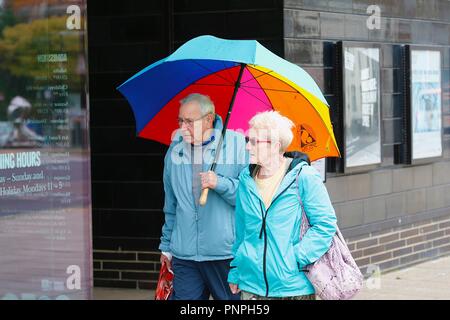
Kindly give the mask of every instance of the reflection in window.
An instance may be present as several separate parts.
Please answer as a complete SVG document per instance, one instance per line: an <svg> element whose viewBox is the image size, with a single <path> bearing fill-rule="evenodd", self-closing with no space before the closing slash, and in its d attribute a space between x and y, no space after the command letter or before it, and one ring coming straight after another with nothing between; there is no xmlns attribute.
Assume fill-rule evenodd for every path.
<svg viewBox="0 0 450 320"><path fill-rule="evenodd" d="M379 83L380 75L379 52L379 48L369 48L345 47L344 52L344 79L345 101L345 141L346 167L355 167L365 165L376 164L381 162L380 119L380 96L379 92L380 88Z"/></svg>
<svg viewBox="0 0 450 320"><path fill-rule="evenodd" d="M412 109L411 113L412 117L412 155L413 159L417 159L435 157L442 155L441 128L442 124L441 115L441 88L440 55L440 51L411 50L411 97Z"/></svg>
<svg viewBox="0 0 450 320"><path fill-rule="evenodd" d="M56 1L0 0L0 261L0 299L85 299L91 297L91 227L88 128L86 92L85 33L81 25L84 16L85 0Z"/></svg>

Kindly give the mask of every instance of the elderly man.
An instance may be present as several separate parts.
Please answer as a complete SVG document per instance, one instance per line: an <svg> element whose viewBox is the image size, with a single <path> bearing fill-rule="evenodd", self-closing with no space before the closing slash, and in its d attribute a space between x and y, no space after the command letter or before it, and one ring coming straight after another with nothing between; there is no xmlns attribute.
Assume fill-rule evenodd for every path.
<svg viewBox="0 0 450 320"><path fill-rule="evenodd" d="M174 270L174 291L171 298L177 300L197 300L208 299L210 295L219 300L239 299L238 295L232 295L227 282L230 262L232 258L231 250L235 239L234 230L234 205L239 173L248 163L248 155L245 149L245 136L227 129L221 150L217 150L223 127L221 117L215 114L214 104L209 97L199 94L192 94L181 100L178 119L180 128L166 154L163 177L165 194L165 202L164 206L165 220L162 230L161 244L158 248L162 251L161 262ZM206 188L210 189L206 206L199 205L200 192ZM215 172L208 171L217 151L220 152Z"/></svg>

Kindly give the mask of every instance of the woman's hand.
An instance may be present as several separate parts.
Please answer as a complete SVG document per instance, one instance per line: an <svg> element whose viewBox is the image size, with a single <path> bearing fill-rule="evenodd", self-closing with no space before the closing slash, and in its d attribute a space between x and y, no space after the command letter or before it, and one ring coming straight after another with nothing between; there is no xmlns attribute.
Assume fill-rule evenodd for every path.
<svg viewBox="0 0 450 320"><path fill-rule="evenodd" d="M233 294L237 294L241 291L238 286L239 285L235 284L229 283L229 285L230 289Z"/></svg>

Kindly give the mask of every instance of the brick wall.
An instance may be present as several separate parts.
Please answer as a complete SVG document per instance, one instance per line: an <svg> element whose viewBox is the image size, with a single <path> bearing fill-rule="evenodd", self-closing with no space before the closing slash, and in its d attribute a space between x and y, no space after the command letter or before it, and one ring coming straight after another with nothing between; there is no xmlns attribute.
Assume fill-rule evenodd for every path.
<svg viewBox="0 0 450 320"><path fill-rule="evenodd" d="M156 285L158 278L160 266L159 259L160 255L159 252L129 251L94 250L94 286L99 287L112 287L121 288L144 289L154 289Z"/></svg>
<svg viewBox="0 0 450 320"><path fill-rule="evenodd" d="M450 253L450 161L443 161L432 164L399 168L383 169L368 173L328 178L326 185L335 209L339 224L358 264L365 273L369 264L376 264L384 271L406 266L410 264Z"/></svg>
<svg viewBox="0 0 450 320"><path fill-rule="evenodd" d="M382 232L371 233L355 239L348 239L347 242L354 258L362 271L366 276L370 274L369 266L378 267L384 272L407 266L436 257L450 254L450 213L448 216L415 223L400 227L388 229Z"/></svg>

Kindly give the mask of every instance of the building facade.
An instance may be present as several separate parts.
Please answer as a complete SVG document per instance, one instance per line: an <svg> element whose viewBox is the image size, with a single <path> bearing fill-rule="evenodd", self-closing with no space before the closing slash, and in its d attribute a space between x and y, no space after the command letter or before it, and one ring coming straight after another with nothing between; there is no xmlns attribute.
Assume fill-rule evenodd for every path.
<svg viewBox="0 0 450 320"><path fill-rule="evenodd" d="M90 298L90 286L150 289L155 287L160 267L158 246L164 219L162 173L166 146L136 137L134 119L130 106L115 88L138 71L171 53L186 41L203 34L232 39L255 39L278 55L302 67L315 79L329 103L333 127L343 157L316 163L325 172L324 179L338 217L338 223L361 270L367 277L378 270L387 271L448 254L450 250L450 0L240 0L208 1L204 0L56 1L0 0L0 158L0 224L1 250L0 284L18 278L13 271L16 261L40 263L25 272L37 286L35 297L71 297L71 290L76 289L76 297ZM16 173L12 159L24 153L38 158L14 185L8 180ZM12 281L10 291L0 292L0 298L31 297L25 281ZM83 291L74 283L73 288L64 287L64 277L75 275L77 264L81 264ZM38 243L42 243L42 255L25 253ZM43 185L30 188L24 183L28 178ZM63 258L56 255L69 248ZM19 241L10 241L12 233Z"/></svg>
<svg viewBox="0 0 450 320"><path fill-rule="evenodd" d="M94 246L94 285L145 289L154 287L159 268L157 248L164 216L161 210L164 196L161 182L163 158L166 147L134 137L134 119L127 103L114 88L140 69L169 54L187 40L202 34L235 39L256 39L275 53L304 68L318 83L329 103L336 136L344 157L339 161L327 160L326 184L338 217L338 222L358 264L367 276L379 269L385 271L450 253L450 103L449 99L450 71L450 1L440 0L369 1L365 0L315 1L286 0L282 1L174 1L135 1L119 4L101 1L88 2L89 39ZM440 51L440 65L441 111L437 113L441 120L440 155L418 160L412 157L413 135L411 113L415 99L410 97L412 84L410 55L415 50ZM377 159L366 165L350 165L350 148L365 148L350 141L349 120L352 95L345 83L350 77L345 71L350 49L376 48L379 57L375 68L377 85L375 89L377 96L370 120L374 122ZM353 108L363 104L359 100Z"/></svg>

